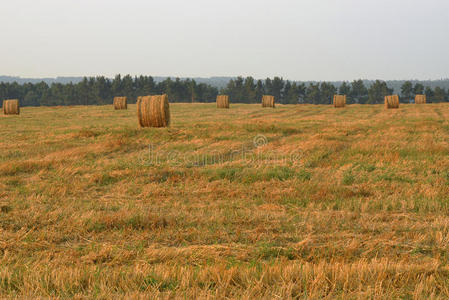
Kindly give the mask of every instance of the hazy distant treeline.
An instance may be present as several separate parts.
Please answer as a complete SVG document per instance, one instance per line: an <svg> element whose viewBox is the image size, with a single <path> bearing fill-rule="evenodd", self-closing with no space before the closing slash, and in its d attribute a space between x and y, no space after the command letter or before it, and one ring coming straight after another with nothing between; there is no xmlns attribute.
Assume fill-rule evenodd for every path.
<svg viewBox="0 0 449 300"><path fill-rule="evenodd" d="M348 95L348 103L382 103L385 95L392 94L394 90L387 82L378 80L368 84L362 80L355 80L351 82L339 82L338 84L329 82L315 82L305 83L288 81L278 77L256 80L252 77L239 77L231 79L224 88L219 89L209 84L197 82L193 79L175 79L167 78L161 81L156 81L152 76L141 76L137 77L116 75L113 80L102 76L96 77L86 77L75 83L60 83L56 82L49 84L45 82L32 83L0 82L0 99L18 98L23 106L56 105L83 105L106 104L112 103L113 96L127 96L130 103L134 102L139 95L146 95L167 93L171 102L213 102L219 93L229 94L231 102L250 103L259 103L263 94L274 95L277 103L292 104L300 103L329 104L336 93ZM407 102L414 98L414 94L426 94L429 102L435 102L448 101L449 88L425 86L422 82L402 82L400 89L401 102Z"/></svg>
<svg viewBox="0 0 449 300"><path fill-rule="evenodd" d="M384 96L394 94L394 89L388 85L386 81L376 80L368 85L361 79L350 82L341 82L338 87L332 83L328 82L316 82L306 83L286 81L278 77L272 79L260 80L255 81L252 77L243 78L240 77L230 80L227 86L222 92L229 95L232 102L245 102L253 103L260 102L260 99L263 94L270 94L275 96L276 102L287 104L303 103L320 104L330 104L334 94L344 94L348 96L347 101L350 103L372 104L383 103ZM401 102L408 102L413 99L416 94L426 94L428 102L437 102L448 101L449 94L447 89L439 87L432 88L419 82L413 83L410 81L405 81L400 88Z"/></svg>
<svg viewBox="0 0 449 300"><path fill-rule="evenodd" d="M113 79L109 79L102 76L98 77L86 77L81 81L77 83L53 83L49 85L44 82L19 84L15 82L11 83L0 83L0 98L4 99L11 98L18 98L23 106L56 105L81 105L104 104L112 103L114 96L127 96L131 103L135 101L137 96L155 94L168 93L171 102L192 101L203 101L207 99L215 99L219 89L203 83L197 84L194 80L188 79L183 80L177 79L173 80L169 78L161 82L157 82L150 76L131 77L130 75L122 76L118 75Z"/></svg>

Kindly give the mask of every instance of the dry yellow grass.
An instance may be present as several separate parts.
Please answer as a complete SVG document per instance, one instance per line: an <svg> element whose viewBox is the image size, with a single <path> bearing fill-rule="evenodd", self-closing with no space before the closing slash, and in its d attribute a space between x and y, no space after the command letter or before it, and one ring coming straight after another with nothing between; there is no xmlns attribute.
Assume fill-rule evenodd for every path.
<svg viewBox="0 0 449 300"><path fill-rule="evenodd" d="M274 108L275 106L275 100L274 96L268 95L263 95L262 100L262 107L270 107Z"/></svg>
<svg viewBox="0 0 449 300"><path fill-rule="evenodd" d="M113 102L114 109L117 110L127 109L127 97L114 97Z"/></svg>
<svg viewBox="0 0 449 300"><path fill-rule="evenodd" d="M227 95L217 95L216 101L217 107L218 108L229 108L229 96Z"/></svg>
<svg viewBox="0 0 449 300"><path fill-rule="evenodd" d="M146 96L138 97L137 102L137 115L140 127L165 127L169 126L170 122L170 112L168 99L167 95L160 95Z"/></svg>
<svg viewBox="0 0 449 300"><path fill-rule="evenodd" d="M20 113L20 109L19 100L15 99L11 99L9 100L4 100L2 106L4 115L19 115Z"/></svg>
<svg viewBox="0 0 449 300"><path fill-rule="evenodd" d="M333 100L333 104L335 108L345 107L346 103L346 95L334 95Z"/></svg>
<svg viewBox="0 0 449 300"><path fill-rule="evenodd" d="M140 130L136 122L136 105L130 105L128 110L114 111L108 106L94 106L22 108L25 118L0 117L0 279L0 298L94 298L283 299L447 299L449 295L449 201L449 104L401 105L401 110L385 110L382 105L347 105L343 111L328 105L278 105L276 110L265 110L258 105L233 104L232 113L225 113L211 104L170 104L174 120L169 128ZM254 143L256 137L264 137L267 143ZM210 159L222 153L222 161Z"/></svg>
<svg viewBox="0 0 449 300"><path fill-rule="evenodd" d="M388 96L385 96L385 108L388 109L394 109L399 108L399 96L397 95L392 95Z"/></svg>
<svg viewBox="0 0 449 300"><path fill-rule="evenodd" d="M415 98L415 104L426 104L426 95L416 95Z"/></svg>

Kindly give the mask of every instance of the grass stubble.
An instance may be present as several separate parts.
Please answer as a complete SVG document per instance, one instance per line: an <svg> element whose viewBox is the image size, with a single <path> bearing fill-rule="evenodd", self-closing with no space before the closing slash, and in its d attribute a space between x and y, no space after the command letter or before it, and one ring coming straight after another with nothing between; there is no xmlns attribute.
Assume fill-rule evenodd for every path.
<svg viewBox="0 0 449 300"><path fill-rule="evenodd" d="M21 116L0 116L0 280L0 297L108 298L112 297L143 298L268 298L376 298L435 299L449 297L449 204L449 108L448 104L402 105L399 110L384 110L381 105L349 105L343 110L336 110L331 106L296 105L278 105L275 110L266 110L257 105L232 104L232 110L217 110L213 104L171 104L172 123L170 128L138 129L134 104L126 111L114 111L108 106L49 108L23 108ZM156 164L146 161L149 143L157 153L175 153L181 157L210 157L212 153L229 153L245 145L250 147L256 135L263 135L268 142L250 150L263 155L260 161L252 162L227 155L218 163L199 163L190 159L171 163L172 156L161 156ZM293 160L269 160L266 153L287 155L295 151L301 154Z"/></svg>

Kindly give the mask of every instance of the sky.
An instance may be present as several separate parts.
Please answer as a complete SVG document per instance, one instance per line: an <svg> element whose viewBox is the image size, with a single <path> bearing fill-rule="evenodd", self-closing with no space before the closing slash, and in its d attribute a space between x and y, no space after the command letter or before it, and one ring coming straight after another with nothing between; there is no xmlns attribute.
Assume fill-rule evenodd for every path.
<svg viewBox="0 0 449 300"><path fill-rule="evenodd" d="M0 6L0 75L28 77L87 76L124 74L181 77L252 76L256 79L277 76L292 80L300 80L407 79L440 79L449 77L449 1L445 0L261 0L160 0L156 1L130 0L3 0Z"/></svg>

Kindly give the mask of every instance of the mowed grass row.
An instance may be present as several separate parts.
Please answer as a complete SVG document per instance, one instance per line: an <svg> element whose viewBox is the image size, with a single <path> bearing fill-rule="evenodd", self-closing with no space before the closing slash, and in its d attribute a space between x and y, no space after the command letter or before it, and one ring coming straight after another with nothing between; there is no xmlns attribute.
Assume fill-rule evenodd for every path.
<svg viewBox="0 0 449 300"><path fill-rule="evenodd" d="M0 116L0 289L0 296L106 297L111 295L137 297L214 297L218 298L373 297L448 297L449 189L449 104L403 105L397 110L385 110L383 105L350 105L343 109L310 105L279 105L274 109L264 109L257 105L232 104L230 110L217 110L214 104L171 104L172 122L170 127L139 129L134 104L126 111L115 111L110 106L21 108L21 116Z"/></svg>

